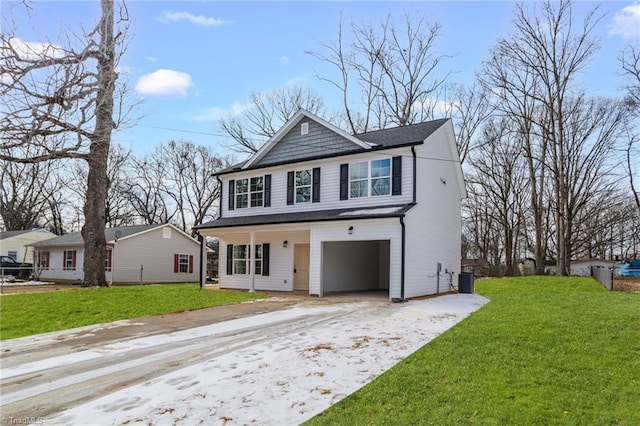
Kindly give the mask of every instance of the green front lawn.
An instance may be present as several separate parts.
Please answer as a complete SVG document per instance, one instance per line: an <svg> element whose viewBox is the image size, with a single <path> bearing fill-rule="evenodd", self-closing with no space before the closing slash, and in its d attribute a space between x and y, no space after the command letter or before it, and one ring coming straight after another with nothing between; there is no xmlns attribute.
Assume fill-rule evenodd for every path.
<svg viewBox="0 0 640 426"><path fill-rule="evenodd" d="M528 277L476 281L476 291L492 301L458 325L419 350L371 383L311 420L309 425L534 425L640 425L640 294L609 292L591 278Z"/></svg>
<svg viewBox="0 0 640 426"><path fill-rule="evenodd" d="M265 294L214 290L200 290L197 284L171 284L167 285L128 286L104 288L85 288L69 291L7 295L0 296L0 339L7 339L101 323L152 315L179 312L263 298Z"/></svg>

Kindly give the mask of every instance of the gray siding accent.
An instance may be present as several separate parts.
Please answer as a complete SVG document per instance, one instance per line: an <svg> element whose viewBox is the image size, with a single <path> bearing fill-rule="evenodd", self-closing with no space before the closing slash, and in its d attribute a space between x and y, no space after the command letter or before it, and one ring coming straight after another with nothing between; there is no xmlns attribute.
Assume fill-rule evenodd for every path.
<svg viewBox="0 0 640 426"><path fill-rule="evenodd" d="M363 150L359 146L312 120L302 120L269 151L256 165L262 165L271 164L303 158L334 154L354 150ZM305 135L301 135L300 125L305 122L309 124L309 132Z"/></svg>

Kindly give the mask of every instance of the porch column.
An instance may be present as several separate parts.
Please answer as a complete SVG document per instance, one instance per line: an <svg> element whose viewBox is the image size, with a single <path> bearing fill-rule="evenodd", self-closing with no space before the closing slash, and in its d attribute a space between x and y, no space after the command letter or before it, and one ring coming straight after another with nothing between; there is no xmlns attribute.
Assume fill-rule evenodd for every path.
<svg viewBox="0 0 640 426"><path fill-rule="evenodd" d="M249 292L255 292L255 264L254 260L255 254L255 234L252 230L249 234L250 238L249 255L249 262L250 284L250 288Z"/></svg>

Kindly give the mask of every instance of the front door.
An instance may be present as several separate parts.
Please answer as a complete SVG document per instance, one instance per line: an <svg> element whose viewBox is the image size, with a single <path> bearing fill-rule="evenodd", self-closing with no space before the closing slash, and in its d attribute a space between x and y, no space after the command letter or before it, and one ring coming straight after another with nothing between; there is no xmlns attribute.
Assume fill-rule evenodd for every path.
<svg viewBox="0 0 640 426"><path fill-rule="evenodd" d="M309 290L309 266L310 244L294 244L294 290Z"/></svg>

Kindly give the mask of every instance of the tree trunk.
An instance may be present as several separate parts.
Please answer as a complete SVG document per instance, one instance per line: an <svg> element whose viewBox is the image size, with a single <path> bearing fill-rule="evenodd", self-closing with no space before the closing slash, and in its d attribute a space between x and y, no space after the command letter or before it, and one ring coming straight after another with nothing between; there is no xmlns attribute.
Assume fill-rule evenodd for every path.
<svg viewBox="0 0 640 426"><path fill-rule="evenodd" d="M91 139L90 153L87 158L88 164L87 195L84 208L85 223L81 231L85 246L84 257L84 285L91 286L107 286L104 263L106 248L105 232L106 198L109 184L108 180L107 165L112 131L114 127L113 118L113 95L117 76L114 69L115 47L113 32L114 20L114 12L112 0L101 0L102 10L100 49L101 54L98 59L98 83L95 130Z"/></svg>

